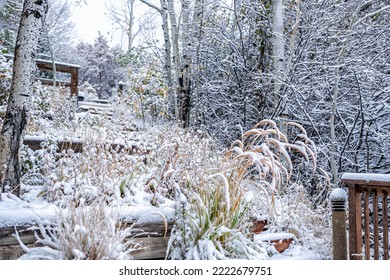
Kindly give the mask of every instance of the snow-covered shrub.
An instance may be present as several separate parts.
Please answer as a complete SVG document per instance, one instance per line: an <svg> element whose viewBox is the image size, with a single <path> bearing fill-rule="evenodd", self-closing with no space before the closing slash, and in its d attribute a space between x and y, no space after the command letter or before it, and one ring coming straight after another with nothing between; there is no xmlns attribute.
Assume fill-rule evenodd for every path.
<svg viewBox="0 0 390 280"><path fill-rule="evenodd" d="M60 131L64 134L70 135L70 133L65 133L73 130L73 124L71 120L73 112L72 111L72 106L74 106L70 97L70 92L68 88L62 87L44 86L39 82L34 83L33 92L31 98L30 116L28 120L27 132L26 133L30 135L56 135Z"/></svg>
<svg viewBox="0 0 390 280"><path fill-rule="evenodd" d="M6 104L8 97L12 79L12 62L7 60L6 58L1 51L2 51L1 46L0 49L0 106L2 106L6 105Z"/></svg>
<svg viewBox="0 0 390 280"><path fill-rule="evenodd" d="M123 203L131 203L132 199L131 192L132 188L139 189L138 183L144 168L143 156L139 155L132 155L129 150L115 151L110 144L91 144L84 144L82 153L75 153L71 150L62 152L60 157L56 163L56 167L53 174L53 179L50 186L47 191L47 199L60 207L64 207L69 203L73 201L80 205L88 205L97 199L99 199L107 205L119 205Z"/></svg>
<svg viewBox="0 0 390 280"><path fill-rule="evenodd" d="M312 166L311 174L315 174L317 157L315 145L308 137L303 127L295 123L287 123L286 131L289 132L288 127L292 126L297 133L295 134L281 132L273 121L265 120L257 124L255 128L243 134L242 139L235 141L225 158L225 170L231 170L228 177L233 179L236 183L249 190L252 195L254 216L268 217L270 230L275 232L282 231L287 231L295 234L299 242L312 249L316 246L321 238L322 244L316 248L323 254L329 253L329 211L325 201L320 204L316 203L306 189L300 184L295 182L296 168L303 164ZM323 188L329 188L324 181Z"/></svg>
<svg viewBox="0 0 390 280"><path fill-rule="evenodd" d="M88 206L80 207L70 204L67 208L60 211L56 225L38 227L39 234L35 234L38 243L41 247L28 248L19 241L26 252L20 259L48 259L81 260L118 260L131 259L131 252L141 247L134 240L135 230L130 227L126 227L119 222L119 213L109 208L100 205L96 202Z"/></svg>
<svg viewBox="0 0 390 280"><path fill-rule="evenodd" d="M295 244L301 245L305 249L307 249L322 256L324 258L329 260L332 256L332 246L331 217L331 211L329 206L326 202L314 204L311 197L304 186L293 183L289 187L283 194L275 199L275 204L274 208L279 210L272 217L268 232L276 232L281 231L291 233L295 235Z"/></svg>
<svg viewBox="0 0 390 280"><path fill-rule="evenodd" d="M167 109L166 105L167 99L168 89L164 82L163 78L159 73L158 69L155 69L156 63L149 62L149 64L142 68L137 70L138 73L132 72L129 73L128 90L128 98L130 99L134 110L137 116L143 119L150 116L150 121L155 121L158 116L165 116L167 113Z"/></svg>
<svg viewBox="0 0 390 280"><path fill-rule="evenodd" d="M187 191L189 196L187 199L182 193L177 203L177 213L176 222L170 238L167 258L174 259L199 259L203 260L224 259L265 259L267 256L265 248L259 243L254 242L252 238L252 234L248 231L251 227L250 220L250 210L249 205L244 198L245 189L240 189L237 185L231 184L224 174L216 174L205 179L204 185L193 186L193 191Z"/></svg>
<svg viewBox="0 0 390 280"><path fill-rule="evenodd" d="M53 170L56 170L58 161L60 154L57 153L58 147L56 140L51 137L47 136L41 144L41 149L34 151L27 146L23 146L21 152L21 161L22 175L21 180L22 184L21 193L22 198L28 201L33 199L38 196L47 197L53 177Z"/></svg>
<svg viewBox="0 0 390 280"><path fill-rule="evenodd" d="M234 142L229 150L225 154L219 165L204 166L202 171L195 173L186 178L186 184L176 184L180 198L177 207L177 221L170 242L169 258L200 258L204 259L245 258L262 258L266 256L263 246L250 240L251 217L267 216L270 223L270 229L275 232L290 231L297 235L297 240L306 246L313 248L320 238L327 239L321 234L326 234L327 218L328 214L321 205L314 205L307 192L302 186L295 183L292 176L297 165L303 162L312 166L312 172L316 171L316 151L314 143L308 138L304 130L300 125L288 122L287 127L292 126L300 133L289 135L292 141L280 131L274 122L269 120L261 121L251 130L243 134L242 138ZM179 153L174 154L171 158L175 160L176 165L170 165L168 174L182 174L188 165L178 165ZM322 250L327 248L328 240L316 248ZM240 240L241 247L230 240ZM297 219L302 215L308 215L307 219ZM172 182L178 182L180 177L174 177ZM179 150L177 143L173 151ZM235 239L229 237L233 235Z"/></svg>
<svg viewBox="0 0 390 280"><path fill-rule="evenodd" d="M157 165L155 173L149 178L146 186L155 193L176 200L176 214L175 225L170 238L167 258L172 259L227 259L232 258L255 259L265 259L265 251L262 246L252 241L248 230L250 226L249 222L250 216L249 207L244 198L244 190L233 184L220 168L221 154L214 146L214 142L200 131L190 132L175 126L170 126L161 132L159 146L154 159Z"/></svg>

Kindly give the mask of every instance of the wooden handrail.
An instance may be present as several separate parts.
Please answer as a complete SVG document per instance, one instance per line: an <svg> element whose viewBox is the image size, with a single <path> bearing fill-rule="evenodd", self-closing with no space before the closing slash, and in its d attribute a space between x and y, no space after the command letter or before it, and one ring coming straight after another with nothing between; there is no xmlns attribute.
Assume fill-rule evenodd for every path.
<svg viewBox="0 0 390 280"><path fill-rule="evenodd" d="M78 65L72 64L56 61L54 61L55 67L57 72L70 73L71 77L69 82L56 82L59 84L70 87L71 95L78 95L78 78L80 66ZM36 62L38 69L42 70L53 71L53 62L49 60L37 59ZM37 80L41 80L42 84L49 85L53 84L53 80L47 79L37 78ZM5 54L5 58L12 59L15 57L11 54Z"/></svg>
<svg viewBox="0 0 390 280"><path fill-rule="evenodd" d="M388 198L390 195L390 175L376 174L361 174L345 173L340 181L348 186L349 218L349 259L364 259L369 260L372 255L374 259L389 259L388 213L389 209L388 204ZM379 205L381 205L382 210L380 212ZM380 225L380 215L382 223Z"/></svg>

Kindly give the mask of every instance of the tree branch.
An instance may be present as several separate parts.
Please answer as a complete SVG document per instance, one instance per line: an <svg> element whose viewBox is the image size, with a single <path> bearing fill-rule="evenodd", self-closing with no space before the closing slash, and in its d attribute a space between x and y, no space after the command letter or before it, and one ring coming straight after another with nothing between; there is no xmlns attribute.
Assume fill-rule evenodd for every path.
<svg viewBox="0 0 390 280"><path fill-rule="evenodd" d="M160 13L162 13L162 9L155 5L145 0L140 0L141 2L156 10Z"/></svg>

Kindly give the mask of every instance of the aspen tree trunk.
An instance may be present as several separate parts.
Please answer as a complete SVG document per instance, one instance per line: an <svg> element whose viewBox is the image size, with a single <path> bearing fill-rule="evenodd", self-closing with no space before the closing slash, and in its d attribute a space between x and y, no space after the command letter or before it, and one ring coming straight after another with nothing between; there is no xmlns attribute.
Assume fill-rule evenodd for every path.
<svg viewBox="0 0 390 280"><path fill-rule="evenodd" d="M130 52L131 51L134 38L133 37L134 16L134 4L135 0L128 0L128 7L130 15L129 14L128 32L128 52Z"/></svg>
<svg viewBox="0 0 390 280"><path fill-rule="evenodd" d="M172 96L174 99L174 92L172 92L173 85L172 76L171 50L171 43L169 34L168 17L168 12L166 0L160 0L161 6L162 25L164 41L165 64L164 68L166 73L168 86L168 96L172 101ZM177 110L177 106L175 103L175 98L172 103L171 101L171 106L170 110L174 115Z"/></svg>
<svg viewBox="0 0 390 280"><path fill-rule="evenodd" d="M280 91L284 74L284 70L285 66L284 59L285 52L284 48L283 25L283 0L273 0L273 12L272 10L273 17L273 61L275 74L274 81L274 96L273 100L274 104L274 109L276 109L278 104L280 100Z"/></svg>
<svg viewBox="0 0 390 280"><path fill-rule="evenodd" d="M179 87L179 71L180 66L179 49L179 29L176 17L174 6L174 0L167 0L167 5L170 22L171 32L172 55L172 59L174 68L173 70L174 76L173 85L174 83L174 97L175 111L175 115L176 119L179 119L180 112L180 108Z"/></svg>
<svg viewBox="0 0 390 280"><path fill-rule="evenodd" d="M294 57L294 54L295 44L299 28L301 20L301 15L302 13L300 9L301 0L296 0L295 3L296 14L295 18L295 22L292 29L290 39L290 47L289 45L290 50L290 54L287 61L286 68L286 72L291 72L292 68L292 61Z"/></svg>
<svg viewBox="0 0 390 280"><path fill-rule="evenodd" d="M168 109L172 112L173 116L177 110L177 104L175 104L175 100L171 100L174 98L174 93L172 93L173 82L172 81L172 75L171 70L172 72L171 53L171 43L169 34L168 17L168 13L167 0L160 0L160 8L146 0L139 0L143 3L156 10L161 14L162 18L162 24L164 43L164 52L165 56L164 61L165 62L164 69L165 70L168 87L168 97L171 101L170 103L171 107Z"/></svg>
<svg viewBox="0 0 390 280"><path fill-rule="evenodd" d="M189 126L190 121L191 93L191 47L190 14L190 2L187 0L181 0L182 8L182 18L183 22L182 27L182 54L183 54L180 72L179 85L180 115L179 113L180 119L184 128Z"/></svg>
<svg viewBox="0 0 390 280"><path fill-rule="evenodd" d="M193 42L197 41L196 43L195 58L194 56L195 69L193 74L194 80L194 110L195 122L199 125L201 122L201 118L199 113L200 103L200 68L200 52L202 40L203 24L203 18L204 0L195 0L194 7L192 23L193 33L194 34L193 38Z"/></svg>
<svg viewBox="0 0 390 280"><path fill-rule="evenodd" d="M20 176L21 174L19 160L20 148L23 141L24 131L27 123L28 113L31 98L30 97L36 66L35 62L36 58L36 51L38 40L43 23L43 20L48 10L48 4L46 0L25 0L24 3L15 49L15 53L13 69L13 75L10 95L8 101L6 114L0 136L0 182L2 191L7 191L11 190L14 194L19 195L20 185Z"/></svg>

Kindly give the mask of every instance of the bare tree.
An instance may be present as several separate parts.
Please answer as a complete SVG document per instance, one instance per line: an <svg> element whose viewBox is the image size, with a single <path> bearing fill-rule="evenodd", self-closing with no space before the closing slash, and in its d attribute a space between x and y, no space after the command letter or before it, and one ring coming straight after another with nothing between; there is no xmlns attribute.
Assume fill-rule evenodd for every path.
<svg viewBox="0 0 390 280"><path fill-rule="evenodd" d="M190 0L181 0L182 9L182 28L181 32L182 52L182 56L180 68L179 85L178 98L180 102L179 105L180 115L179 113L179 118L182 123L183 127L188 127L190 123L191 96L191 65L192 59L191 48L192 42L191 38L195 35L194 28L191 28L190 16L191 12L190 7ZM199 24L196 19L195 24ZM198 12L198 9L195 10Z"/></svg>
<svg viewBox="0 0 390 280"><path fill-rule="evenodd" d="M139 0L143 3L147 5L161 14L162 23L162 27L164 39L164 64L165 74L167 79L168 89L168 96L175 98L171 103L175 106L171 106L171 110L176 116L177 108L177 101L175 95L172 91L173 84L172 73L172 64L171 59L172 61L171 47L172 43L171 42L169 30L169 25L168 21L169 17L167 0L160 0L160 7L146 0Z"/></svg>
<svg viewBox="0 0 390 280"><path fill-rule="evenodd" d="M280 100L280 95L281 85L283 84L283 80L285 68L284 56L285 54L285 45L283 29L284 29L283 18L283 0L273 0L273 7L272 11L273 17L273 50L274 70L275 74L274 81L274 100L273 100L275 110Z"/></svg>
<svg viewBox="0 0 390 280"><path fill-rule="evenodd" d="M25 0L24 2L20 24L15 49L15 54L13 70L13 75L10 95L8 101L6 114L1 132L0 141L0 182L2 191L11 191L18 195L20 188L20 176L19 153L23 138L29 112L31 88L33 83L34 75L36 68L35 62L36 58L36 49L44 18L48 10L48 2L44 0Z"/></svg>
<svg viewBox="0 0 390 280"><path fill-rule="evenodd" d="M134 6L135 0L123 0L121 1L115 1L115 4L110 1L108 2L107 7L110 17L114 23L118 26L120 30L126 34L127 38L127 49L129 53L133 46L134 39L139 31L134 32L135 21L134 12Z"/></svg>

